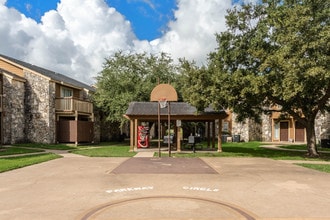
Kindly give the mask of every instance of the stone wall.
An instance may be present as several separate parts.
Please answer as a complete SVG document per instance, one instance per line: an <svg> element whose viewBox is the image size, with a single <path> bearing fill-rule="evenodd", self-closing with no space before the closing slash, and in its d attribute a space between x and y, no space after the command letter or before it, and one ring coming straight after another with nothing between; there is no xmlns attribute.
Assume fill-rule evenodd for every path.
<svg viewBox="0 0 330 220"><path fill-rule="evenodd" d="M237 115L234 113L232 113L232 135L240 135L240 141L246 141L246 142L250 141L249 136L249 120L245 120L244 122L238 122L236 121Z"/></svg>
<svg viewBox="0 0 330 220"><path fill-rule="evenodd" d="M247 120L249 121L249 131L248 129L249 137L249 141L262 141L262 125L261 123L257 123L252 119Z"/></svg>
<svg viewBox="0 0 330 220"><path fill-rule="evenodd" d="M272 120L270 115L263 114L262 117L262 141L269 142L273 141L272 140Z"/></svg>
<svg viewBox="0 0 330 220"><path fill-rule="evenodd" d="M243 122L236 122L237 115L234 113L232 113L232 126L231 135L240 135L240 141L257 141L272 142L272 119L270 115L263 114L261 118L261 124L255 123L252 119L247 119ZM315 129L317 141L319 144L321 139L330 139L330 112L324 113L318 113L315 122Z"/></svg>
<svg viewBox="0 0 330 220"><path fill-rule="evenodd" d="M315 130L316 136L318 143L319 143L321 139L330 139L330 112L322 113L319 112L316 118L315 123Z"/></svg>
<svg viewBox="0 0 330 220"><path fill-rule="evenodd" d="M55 105L56 91L56 83L54 82L49 82L49 93L48 91L49 96L48 100L49 104L49 113L48 115L49 119L48 124L49 130L48 135L48 139L47 143L56 143L56 109Z"/></svg>
<svg viewBox="0 0 330 220"><path fill-rule="evenodd" d="M25 114L26 116L25 121L26 125L25 129L26 137L28 142L45 143L55 143L55 100L55 85L46 78L42 77L42 76L25 71L25 78L27 81L25 87L26 94L25 95Z"/></svg>
<svg viewBox="0 0 330 220"><path fill-rule="evenodd" d="M21 143L25 142L25 136L24 132L25 124L25 117L24 97L25 95L24 82L16 80L12 77L4 75L3 78L3 95L4 93L3 102L3 110L2 115L3 131L2 136L3 134L3 144L12 144Z"/></svg>
<svg viewBox="0 0 330 220"><path fill-rule="evenodd" d="M251 119L247 119L243 122L236 122L236 114L233 114L232 131L232 135L240 135L240 141L246 141L244 142L253 141L261 141L262 139L262 131L263 127L262 124L258 123Z"/></svg>

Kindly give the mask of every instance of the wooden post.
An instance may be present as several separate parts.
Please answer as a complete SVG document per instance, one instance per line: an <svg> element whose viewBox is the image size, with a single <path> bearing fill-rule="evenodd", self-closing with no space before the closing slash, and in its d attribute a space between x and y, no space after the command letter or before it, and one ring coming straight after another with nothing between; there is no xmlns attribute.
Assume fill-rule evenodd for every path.
<svg viewBox="0 0 330 220"><path fill-rule="evenodd" d="M176 126L176 138L177 144L176 142L177 148L177 152L181 152L181 126Z"/></svg>
<svg viewBox="0 0 330 220"><path fill-rule="evenodd" d="M133 152L134 150L134 138L135 140L134 131L134 120L131 119L130 122L130 152Z"/></svg>
<svg viewBox="0 0 330 220"><path fill-rule="evenodd" d="M215 128L216 122L215 119L212 123L212 149L216 148L215 147L215 134L216 136Z"/></svg>
<svg viewBox="0 0 330 220"><path fill-rule="evenodd" d="M210 123L212 122L209 121L205 123L207 123L207 145L209 149L210 145L210 139L211 135L210 137L211 132Z"/></svg>
<svg viewBox="0 0 330 220"><path fill-rule="evenodd" d="M218 152L222 152L222 121L223 120L219 119L218 126Z"/></svg>
<svg viewBox="0 0 330 220"><path fill-rule="evenodd" d="M79 143L78 136L79 138L78 129L78 112L76 109L75 113L75 117L76 129L75 133L76 131L76 135L75 146L78 146L78 141Z"/></svg>
<svg viewBox="0 0 330 220"><path fill-rule="evenodd" d="M138 119L135 119L134 124L134 151L138 150L137 149L138 143L137 144L138 140L137 141L138 133Z"/></svg>
<svg viewBox="0 0 330 220"><path fill-rule="evenodd" d="M161 157L161 145L160 141L161 133L161 127L160 112L160 104L159 102L157 103L158 107L158 157Z"/></svg>

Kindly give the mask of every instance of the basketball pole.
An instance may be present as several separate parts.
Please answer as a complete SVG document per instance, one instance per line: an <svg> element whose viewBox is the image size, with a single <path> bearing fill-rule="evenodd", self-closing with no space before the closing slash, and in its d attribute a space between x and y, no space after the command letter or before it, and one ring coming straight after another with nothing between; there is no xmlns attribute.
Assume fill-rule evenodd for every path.
<svg viewBox="0 0 330 220"><path fill-rule="evenodd" d="M160 131L161 127L160 122L161 124L160 119L160 104L158 101L158 157L161 157L161 153L160 140Z"/></svg>
<svg viewBox="0 0 330 220"><path fill-rule="evenodd" d="M171 145L170 132L171 134L170 129L170 102L168 102L168 147L169 157L171 157Z"/></svg>

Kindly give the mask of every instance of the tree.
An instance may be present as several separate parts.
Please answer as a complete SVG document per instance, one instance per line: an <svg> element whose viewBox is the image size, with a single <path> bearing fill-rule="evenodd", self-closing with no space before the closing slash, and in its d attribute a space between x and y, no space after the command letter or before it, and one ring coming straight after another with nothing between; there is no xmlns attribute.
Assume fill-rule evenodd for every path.
<svg viewBox="0 0 330 220"><path fill-rule="evenodd" d="M212 83L208 89L208 95L200 98L203 100L204 106L210 104L217 108L230 108L237 114L240 120L250 117L258 120L262 112L270 112L270 106L279 106L282 113L291 115L295 119L306 127L308 155L313 157L319 155L316 147L315 124L315 119L318 112L329 111L330 84L329 59L330 38L329 21L329 0L289 0L280 1L270 0L256 5L245 5L231 9L226 17L227 30L217 35L218 49L209 56L208 72ZM195 75L189 79L192 84L199 82ZM191 90L190 93L199 92Z"/></svg>
<svg viewBox="0 0 330 220"><path fill-rule="evenodd" d="M196 106L198 110L204 110L204 107L208 105L209 101L209 96L211 87L209 86L212 84L211 79L212 81L211 75L207 68L197 66L194 61L191 62L185 59L180 59L180 78L179 82L181 82L181 87L185 89L182 92L183 100L187 101L194 106Z"/></svg>
<svg viewBox="0 0 330 220"><path fill-rule="evenodd" d="M113 56L106 59L102 70L97 77L96 90L95 94L93 98L96 105L105 115L107 121L116 122L123 122L124 120L123 115L126 111L130 102L135 101L149 101L151 90L159 83L157 82L165 83L174 81L177 68L172 62L172 59L166 54L162 52L159 56L153 55L149 55L145 53L135 54L127 54L123 52L116 52Z"/></svg>

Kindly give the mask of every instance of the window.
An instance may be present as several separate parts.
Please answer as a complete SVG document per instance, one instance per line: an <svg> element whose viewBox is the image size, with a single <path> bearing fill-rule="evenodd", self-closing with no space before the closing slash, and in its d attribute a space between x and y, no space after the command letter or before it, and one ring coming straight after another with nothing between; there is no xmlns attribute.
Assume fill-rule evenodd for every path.
<svg viewBox="0 0 330 220"><path fill-rule="evenodd" d="M222 131L225 132L229 132L229 122L225 121L227 122L223 122L223 124Z"/></svg>
<svg viewBox="0 0 330 220"><path fill-rule="evenodd" d="M278 122L274 124L274 138L275 140L279 140L280 138L280 123Z"/></svg>
<svg viewBox="0 0 330 220"><path fill-rule="evenodd" d="M61 87L61 97L72 97L73 95L73 90L69 88L65 87Z"/></svg>

